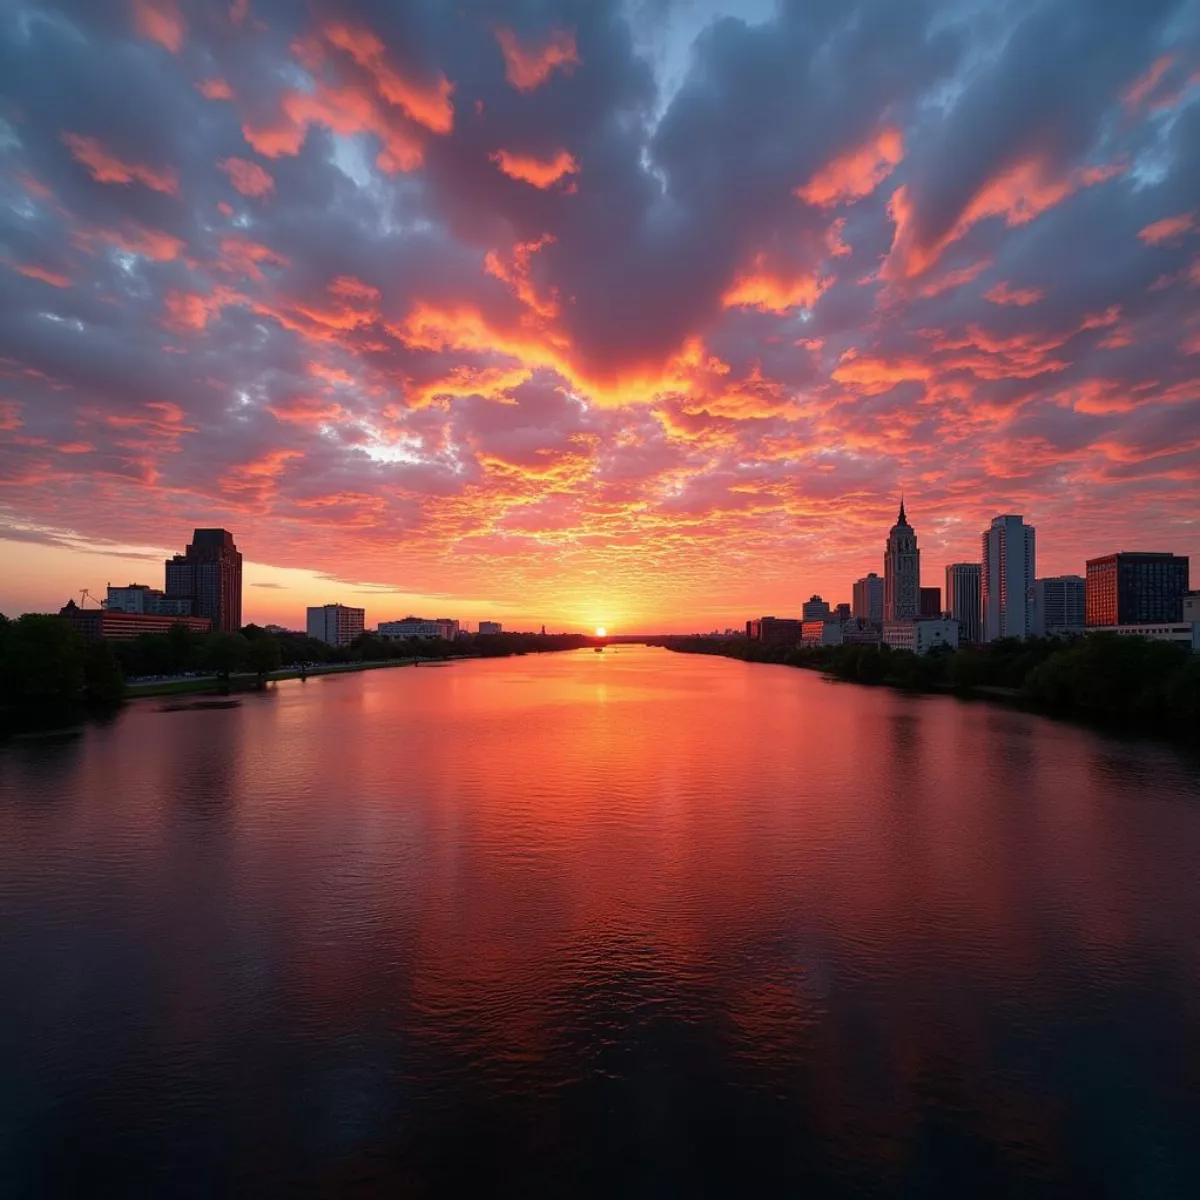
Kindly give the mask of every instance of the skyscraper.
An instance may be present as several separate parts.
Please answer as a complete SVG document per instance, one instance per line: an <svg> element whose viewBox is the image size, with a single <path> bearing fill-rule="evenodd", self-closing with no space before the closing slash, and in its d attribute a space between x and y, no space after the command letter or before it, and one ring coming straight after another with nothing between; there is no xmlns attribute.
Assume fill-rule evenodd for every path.
<svg viewBox="0 0 1200 1200"><path fill-rule="evenodd" d="M337 604L329 604L318 607L308 607L306 614L306 631L308 637L336 646L348 645L365 630L365 610Z"/></svg>
<svg viewBox="0 0 1200 1200"><path fill-rule="evenodd" d="M941 589L938 587L926 587L922 586L919 590L920 608L920 618L925 619L936 620L942 616Z"/></svg>
<svg viewBox="0 0 1200 1200"><path fill-rule="evenodd" d="M1178 622L1182 620L1183 601L1189 586L1189 558L1168 553L1122 552L1086 561L1086 622L1089 627L1137 624Z"/></svg>
<svg viewBox="0 0 1200 1200"><path fill-rule="evenodd" d="M983 613L983 638L985 642L1007 637L1024 638L1032 633L1032 592L1036 576L1035 529L1024 523L1022 515L996 516L981 539L982 551L981 585Z"/></svg>
<svg viewBox="0 0 1200 1200"><path fill-rule="evenodd" d="M1036 636L1051 636L1083 631L1085 623L1085 579L1075 574L1056 577L1049 577L1036 580L1033 591L1032 633Z"/></svg>
<svg viewBox="0 0 1200 1200"><path fill-rule="evenodd" d="M920 573L919 552L915 532L907 520L902 499L897 522L891 529L886 544L884 563L884 621L916 620L920 612Z"/></svg>
<svg viewBox="0 0 1200 1200"><path fill-rule="evenodd" d="M829 604L819 595L814 594L811 598L802 604L802 617L803 621L824 620L829 619L831 612Z"/></svg>
<svg viewBox="0 0 1200 1200"><path fill-rule="evenodd" d="M237 549L231 534L223 529L196 529L184 555L176 555L165 562L166 596L190 598L192 614L210 619L214 632L236 632L241 626L242 592L242 555Z"/></svg>
<svg viewBox="0 0 1200 1200"><path fill-rule="evenodd" d="M977 563L956 563L945 566L945 608L950 617L960 623L960 644L978 644L982 638L981 565Z"/></svg>
<svg viewBox="0 0 1200 1200"><path fill-rule="evenodd" d="M877 626L882 624L884 604L884 581L877 573L872 572L854 582L852 596L852 611L853 617Z"/></svg>

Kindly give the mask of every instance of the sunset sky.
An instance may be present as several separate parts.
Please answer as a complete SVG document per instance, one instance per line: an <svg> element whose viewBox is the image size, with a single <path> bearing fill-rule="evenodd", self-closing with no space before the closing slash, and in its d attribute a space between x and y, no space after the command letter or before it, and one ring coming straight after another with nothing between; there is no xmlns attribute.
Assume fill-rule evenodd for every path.
<svg viewBox="0 0 1200 1200"><path fill-rule="evenodd" d="M902 489L921 544L924 583L942 585L945 562L979 559L979 533L997 512L1021 513L1038 528L1038 574L1081 573L1085 557L1121 549L1171 550L1200 560L1200 4L1195 0L624 0L10 0L0 7L0 612L57 608L79 590L135 580L162 587L162 561L203 524L230 528L246 558L245 619L301 626L303 605L337 600L366 607L368 624L410 613L617 632L724 627L761 614L795 615L809 593L848 601L853 578L877 570Z"/></svg>

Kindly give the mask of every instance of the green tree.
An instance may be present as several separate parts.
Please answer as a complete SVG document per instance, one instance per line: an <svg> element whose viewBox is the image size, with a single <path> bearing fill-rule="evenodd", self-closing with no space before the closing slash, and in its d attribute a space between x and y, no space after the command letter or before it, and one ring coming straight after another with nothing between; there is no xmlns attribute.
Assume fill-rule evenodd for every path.
<svg viewBox="0 0 1200 1200"><path fill-rule="evenodd" d="M112 644L106 640L87 643L84 653L83 670L85 696L90 705L102 708L113 708L121 703L125 694L124 680L119 662Z"/></svg>
<svg viewBox="0 0 1200 1200"><path fill-rule="evenodd" d="M276 638L260 631L260 635L251 640L249 646L249 661L256 673L259 686L263 686L269 673L279 670L282 660L280 645Z"/></svg>
<svg viewBox="0 0 1200 1200"><path fill-rule="evenodd" d="M83 669L84 645L81 637L69 623L57 615L25 614L15 621L6 622L0 647L0 700L13 707L55 705L77 703L81 698L84 680Z"/></svg>
<svg viewBox="0 0 1200 1200"><path fill-rule="evenodd" d="M169 643L171 668L172 673L182 673L194 669L198 655L198 640L196 634L188 626L181 622L174 622L166 635Z"/></svg>
<svg viewBox="0 0 1200 1200"><path fill-rule="evenodd" d="M240 634L225 633L212 636L206 641L205 650L206 666L227 683L232 673L244 671L249 664L250 642Z"/></svg>

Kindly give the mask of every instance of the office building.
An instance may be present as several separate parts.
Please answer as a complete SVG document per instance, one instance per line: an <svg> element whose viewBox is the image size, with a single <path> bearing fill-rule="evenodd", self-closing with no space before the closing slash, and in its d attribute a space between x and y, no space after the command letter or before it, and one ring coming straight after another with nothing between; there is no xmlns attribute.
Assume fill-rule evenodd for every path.
<svg viewBox="0 0 1200 1200"><path fill-rule="evenodd" d="M365 609L350 607L339 604L329 604L322 606L307 608L306 632L307 636L333 646L347 646L365 631Z"/></svg>
<svg viewBox="0 0 1200 1200"><path fill-rule="evenodd" d="M215 632L235 632L241 628L242 600L242 555L237 549L231 534L223 529L196 529L185 553L167 560L165 566L167 597L189 599L192 614L211 620Z"/></svg>
<svg viewBox="0 0 1200 1200"><path fill-rule="evenodd" d="M953 619L919 620L885 621L882 633L882 642L896 650L905 650L921 655L941 647L956 649L959 645L959 624Z"/></svg>
<svg viewBox="0 0 1200 1200"><path fill-rule="evenodd" d="M1086 561L1086 623L1088 627L1180 623L1183 619L1183 603L1189 587L1189 558L1168 553L1121 552Z"/></svg>
<svg viewBox="0 0 1200 1200"><path fill-rule="evenodd" d="M802 620L807 621L821 621L829 619L831 615L830 606L818 595L814 595L802 605Z"/></svg>
<svg viewBox="0 0 1200 1200"><path fill-rule="evenodd" d="M502 627L501 623L492 621L479 621L478 633L483 636L496 635L502 633Z"/></svg>
<svg viewBox="0 0 1200 1200"><path fill-rule="evenodd" d="M402 620L379 623L378 631L381 636L396 638L431 638L447 640L457 639L459 632L459 621L446 618L426 619L410 615Z"/></svg>
<svg viewBox="0 0 1200 1200"><path fill-rule="evenodd" d="M833 618L838 621L843 623L852 619L852 612L850 603L839 603L835 608L833 612Z"/></svg>
<svg viewBox="0 0 1200 1200"><path fill-rule="evenodd" d="M916 535L906 518L904 502L901 501L897 523L891 528L886 544L884 564L884 622L916 619L920 613L920 561Z"/></svg>
<svg viewBox="0 0 1200 1200"><path fill-rule="evenodd" d="M119 609L78 607L72 599L59 612L86 640L130 640L146 634L167 634L174 625L183 625L195 634L207 634L212 631L212 624L207 618L176 614L158 614L139 612L127 612Z"/></svg>
<svg viewBox="0 0 1200 1200"><path fill-rule="evenodd" d="M801 637L801 645L808 647L814 647L840 645L843 643L843 633L841 621L815 619L802 622Z"/></svg>
<svg viewBox="0 0 1200 1200"><path fill-rule="evenodd" d="M872 572L854 582L852 594L852 616L856 619L868 622L877 626L882 625L884 604L884 581L877 573Z"/></svg>
<svg viewBox="0 0 1200 1200"><path fill-rule="evenodd" d="M186 597L169 597L162 591L143 584L132 583L122 587L107 586L107 597L104 607L111 611L139 614L184 616L191 614L191 599Z"/></svg>
<svg viewBox="0 0 1200 1200"><path fill-rule="evenodd" d="M771 646L795 646L799 644L802 631L802 622L796 619L766 616L756 620L747 621L746 633L747 639Z"/></svg>
<svg viewBox="0 0 1200 1200"><path fill-rule="evenodd" d="M1086 631L1090 634L1109 634L1140 637L1158 641L1166 641L1179 645L1196 653L1200 653L1200 623L1183 621L1109 626L1089 626Z"/></svg>
<svg viewBox="0 0 1200 1200"><path fill-rule="evenodd" d="M860 618L853 618L842 624L842 644L874 645L878 646L881 641L880 625Z"/></svg>
<svg viewBox="0 0 1200 1200"><path fill-rule="evenodd" d="M935 620L942 617L941 591L939 587L923 587L919 588L919 603L921 619Z"/></svg>
<svg viewBox="0 0 1200 1200"><path fill-rule="evenodd" d="M1032 634L1039 637L1062 636L1083 632L1085 625L1085 579L1077 574L1037 579L1033 589L1032 612Z"/></svg>
<svg viewBox="0 0 1200 1200"><path fill-rule="evenodd" d="M956 563L945 566L945 612L948 617L959 622L961 644L979 644L982 639L981 567L980 563Z"/></svg>
<svg viewBox="0 0 1200 1200"><path fill-rule="evenodd" d="M1035 530L1018 515L1006 514L994 518L989 529L982 536L981 592L983 613L983 641L988 642L1001 638L1024 638L1032 633L1031 599L1036 575Z"/></svg>
<svg viewBox="0 0 1200 1200"><path fill-rule="evenodd" d="M1182 621L1187 622L1200 623L1200 592L1190 592L1183 598L1182 611Z"/></svg>

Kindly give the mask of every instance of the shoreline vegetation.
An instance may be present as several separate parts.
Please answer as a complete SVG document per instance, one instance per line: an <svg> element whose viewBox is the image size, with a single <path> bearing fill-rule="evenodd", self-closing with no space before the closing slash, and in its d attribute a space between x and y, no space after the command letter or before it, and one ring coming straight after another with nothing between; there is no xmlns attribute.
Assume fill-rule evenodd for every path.
<svg viewBox="0 0 1200 1200"><path fill-rule="evenodd" d="M688 636L658 638L652 644L677 652L717 655L742 661L782 665L818 671L838 680L916 692L990 700L1113 732L1141 734L1194 744L1200 727L1200 656L1168 642L1099 633L1064 639L1003 639L985 646L937 650L922 656L885 646L849 645L819 648L764 646L739 635L723 638Z"/></svg>
<svg viewBox="0 0 1200 1200"><path fill-rule="evenodd" d="M12 621L0 616L0 735L70 727L89 717L109 717L130 700L167 696L222 695L263 689L272 682L383 668L571 650L599 644L597 638L575 634L505 633L469 636L452 642L440 639L388 639L366 632L344 647L333 647L299 633L274 633L250 624L237 633L198 635L179 623L166 634L146 635L125 642L85 641L69 623L56 615L28 614Z"/></svg>

